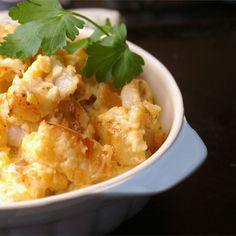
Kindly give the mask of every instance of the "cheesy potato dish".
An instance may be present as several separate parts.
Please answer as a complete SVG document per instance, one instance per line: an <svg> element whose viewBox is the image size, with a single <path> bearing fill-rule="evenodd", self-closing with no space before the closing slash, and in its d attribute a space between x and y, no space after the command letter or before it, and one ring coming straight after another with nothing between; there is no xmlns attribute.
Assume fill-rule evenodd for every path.
<svg viewBox="0 0 236 236"><path fill-rule="evenodd" d="M79 49L72 55L62 50L53 56L44 56L39 52L37 56L26 60L22 60L0 56L0 203L36 199L85 187L105 180L120 174L143 162L160 147L166 136L162 131L159 119L161 108L153 103L153 98L148 84L140 78L135 78L128 84L121 89L114 89L110 83L97 83L95 78L85 78L81 72L87 57L85 49ZM16 23L5 23L0 26L0 41L9 33L13 33L17 25Z"/></svg>

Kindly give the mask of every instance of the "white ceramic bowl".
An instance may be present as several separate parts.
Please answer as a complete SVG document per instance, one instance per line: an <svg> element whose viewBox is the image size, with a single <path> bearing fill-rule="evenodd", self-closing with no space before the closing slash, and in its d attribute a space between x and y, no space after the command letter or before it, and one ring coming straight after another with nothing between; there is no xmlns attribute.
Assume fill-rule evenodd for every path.
<svg viewBox="0 0 236 236"><path fill-rule="evenodd" d="M207 154L206 148L202 141L195 131L190 127L184 117L184 111L181 93L174 79L167 69L155 58L147 52L130 42L130 47L144 58L145 62L143 77L147 80L151 87L157 104L162 107L161 122L165 131L169 133L168 137L160 149L156 152L146 161L129 171L117 177L89 187L71 192L36 200L9 204L4 205L0 205L0 235L40 234L44 235L53 234L65 235L72 234L101 234L108 233L116 227L123 221L138 212L145 204L149 196L166 190L172 187L184 179L200 166L205 159Z"/></svg>

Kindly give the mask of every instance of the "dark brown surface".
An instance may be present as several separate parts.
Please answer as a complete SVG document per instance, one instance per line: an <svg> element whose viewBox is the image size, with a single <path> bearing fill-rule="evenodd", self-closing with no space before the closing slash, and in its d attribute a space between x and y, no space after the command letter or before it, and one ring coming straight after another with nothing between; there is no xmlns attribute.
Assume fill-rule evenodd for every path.
<svg viewBox="0 0 236 236"><path fill-rule="evenodd" d="M218 2L214 4L212 1L206 5L202 2L193 2L192 7L189 1L175 1L175 6L162 1L161 8L154 9L150 17L151 6L146 12L141 12L137 9L132 10L125 6L125 1L119 1L114 4L122 10L129 28L129 40L137 44L151 53L164 63L174 76L183 94L186 116L189 122L197 131L206 143L209 152L208 159L200 169L185 181L167 192L153 197L146 207L139 214L123 224L111 234L116 235L178 234L209 234L213 235L224 234L236 235L236 154L235 150L236 142L236 18L235 5L227 2ZM106 1L97 1L91 2L87 1L83 6L106 6Z"/></svg>

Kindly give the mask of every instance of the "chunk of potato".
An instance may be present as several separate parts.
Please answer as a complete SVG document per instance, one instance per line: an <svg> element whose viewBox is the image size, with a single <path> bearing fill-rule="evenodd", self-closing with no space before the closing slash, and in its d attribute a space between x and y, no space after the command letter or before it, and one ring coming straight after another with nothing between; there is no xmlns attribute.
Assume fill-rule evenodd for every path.
<svg viewBox="0 0 236 236"><path fill-rule="evenodd" d="M96 130L100 138L102 143L106 143L114 147L114 159L121 165L127 166L132 165L136 165L142 162L146 159L146 154L147 146L145 141L143 137L144 135L144 130L140 124L141 120L143 119L142 108L135 110L135 108L130 111L122 107L115 107L104 113L98 116L96 122Z"/></svg>
<svg viewBox="0 0 236 236"><path fill-rule="evenodd" d="M37 132L34 132L24 137L22 144L21 152L28 164L38 163L53 169L65 176L70 183L77 186L85 186L99 178L105 173L110 164L112 152L111 153L111 148L105 147L96 142L96 141L83 136L81 134L70 129L59 125L42 122Z"/></svg>

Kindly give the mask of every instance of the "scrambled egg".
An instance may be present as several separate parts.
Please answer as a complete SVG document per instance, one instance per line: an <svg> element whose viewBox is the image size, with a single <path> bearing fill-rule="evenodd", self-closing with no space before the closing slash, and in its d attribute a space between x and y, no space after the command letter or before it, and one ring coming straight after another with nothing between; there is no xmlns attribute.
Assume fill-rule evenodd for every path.
<svg viewBox="0 0 236 236"><path fill-rule="evenodd" d="M77 189L97 183L120 174L128 170L144 161L160 147L166 136L162 131L159 120L161 108L154 104L152 95L149 86L144 80L137 78L120 90L114 89L110 83L97 83L95 79L85 79L81 72L86 59L86 52L83 48L71 55L61 50L54 56L46 56L39 54L34 58L22 60L0 56L0 203L36 199ZM13 32L17 25L13 24L5 24L0 26L0 42L7 33Z"/></svg>

